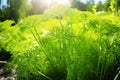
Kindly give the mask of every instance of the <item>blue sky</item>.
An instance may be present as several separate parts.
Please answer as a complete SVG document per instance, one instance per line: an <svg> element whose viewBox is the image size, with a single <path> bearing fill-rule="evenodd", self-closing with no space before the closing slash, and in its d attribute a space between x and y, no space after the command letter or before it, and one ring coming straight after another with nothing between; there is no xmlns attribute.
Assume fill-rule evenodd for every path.
<svg viewBox="0 0 120 80"><path fill-rule="evenodd" d="M2 6L3 5L6 5L6 1L8 0L0 0L3 2L1 3L2 5L0 5L0 9Z"/></svg>

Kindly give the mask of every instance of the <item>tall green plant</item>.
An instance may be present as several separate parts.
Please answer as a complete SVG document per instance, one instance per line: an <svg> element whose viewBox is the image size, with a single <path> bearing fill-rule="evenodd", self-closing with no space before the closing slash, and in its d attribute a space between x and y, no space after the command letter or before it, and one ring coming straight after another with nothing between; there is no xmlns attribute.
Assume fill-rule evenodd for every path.
<svg viewBox="0 0 120 80"><path fill-rule="evenodd" d="M36 15L26 18L14 26L10 26L11 22L7 21L2 23L0 23L0 26L2 26L1 31L1 36L2 36L0 44L5 47L7 51L8 50L12 52L12 63L16 69L17 73L17 79L19 80L23 79L48 80L99 80L109 80L118 79L119 77L119 44L120 26L118 19L119 20L118 16L117 18L111 14L103 15L105 13L99 14L93 14L89 12L82 12L65 6L65 13L60 12L55 8L50 9L52 10L48 10L43 14L45 15ZM64 8L63 6L61 7L57 6L62 10ZM5 30L4 30L6 26L9 28ZM54 14L59 12L59 15Z"/></svg>

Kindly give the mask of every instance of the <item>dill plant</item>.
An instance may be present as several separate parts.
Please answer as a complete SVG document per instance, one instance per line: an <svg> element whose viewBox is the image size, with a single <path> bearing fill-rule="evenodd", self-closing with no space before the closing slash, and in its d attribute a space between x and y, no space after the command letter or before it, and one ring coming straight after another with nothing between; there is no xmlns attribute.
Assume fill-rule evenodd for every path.
<svg viewBox="0 0 120 80"><path fill-rule="evenodd" d="M18 80L25 79L46 80L109 80L118 79L119 77L119 60L120 62L119 56L119 52L120 48L119 43L119 37L120 25L118 21L119 19L110 15L105 16L100 14L93 14L89 12L82 12L75 9L73 9L66 7L65 9L67 9L65 13L62 13L57 10L53 7L52 9L48 10L42 15L37 15L31 16L23 20L16 25L16 27L11 28L10 25L11 23L8 25L10 28L6 31L4 36L4 31L0 32L5 38L5 39L1 38L2 41L0 43L3 47L7 47L6 51L7 50L11 51L12 55L12 60L11 62L16 69L17 73L17 78ZM2 28L6 24L8 23L2 23ZM13 35L8 35L7 33L11 33ZM57 16L56 13L60 13ZM56 19L56 16L59 17ZM60 20L59 16L60 17L62 17ZM60 8L60 4L58 7ZM62 7L60 10L64 8ZM10 31L14 31L13 33ZM16 31L13 30L16 29Z"/></svg>

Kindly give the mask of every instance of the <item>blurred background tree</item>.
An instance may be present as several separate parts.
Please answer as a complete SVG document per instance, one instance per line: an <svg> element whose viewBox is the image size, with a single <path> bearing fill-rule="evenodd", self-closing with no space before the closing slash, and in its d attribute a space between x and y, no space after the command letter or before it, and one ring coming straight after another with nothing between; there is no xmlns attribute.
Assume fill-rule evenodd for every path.
<svg viewBox="0 0 120 80"><path fill-rule="evenodd" d="M1 4L3 0L0 0L0 21L3 21L7 19L15 20L17 22L22 18L27 17L25 16L36 14L40 14L44 12L44 10L49 8L53 5L57 3L57 1L55 0L51 0L53 1L48 3L46 2L50 0L6 0L7 2L6 1L7 6L2 6L2 4Z"/></svg>
<svg viewBox="0 0 120 80"><path fill-rule="evenodd" d="M117 11L120 9L120 0L115 0L115 7Z"/></svg>
<svg viewBox="0 0 120 80"><path fill-rule="evenodd" d="M115 1L113 2L115 2L114 7L117 12L120 8L120 0L106 0L104 4L103 3L104 7L105 12L106 11L110 11L111 2Z"/></svg>
<svg viewBox="0 0 120 80"><path fill-rule="evenodd" d="M2 6L0 14L1 14L0 17L0 21L3 21L7 19L15 20L16 22L21 18L25 18L23 17L27 16L28 12L30 8L28 4L27 6L27 0L7 0L7 6ZM2 0L0 2L1 4Z"/></svg>
<svg viewBox="0 0 120 80"><path fill-rule="evenodd" d="M78 10L85 11L86 9L86 4L82 2L79 0L71 0L71 7L73 8L77 8Z"/></svg>
<svg viewBox="0 0 120 80"><path fill-rule="evenodd" d="M71 0L71 7L73 8L77 8L78 10L85 11L92 11L92 6L96 5L95 4L95 1L93 0L88 0L86 1L88 2L84 3L80 0ZM104 4L100 1L96 4L97 6L97 10L99 11L103 11L104 9Z"/></svg>
<svg viewBox="0 0 120 80"><path fill-rule="evenodd" d="M100 11L104 11L104 3L103 5L101 1L99 1L97 5L97 10Z"/></svg>
<svg viewBox="0 0 120 80"><path fill-rule="evenodd" d="M86 9L87 11L91 11L92 7L95 3L94 0L88 0L86 4Z"/></svg>
<svg viewBox="0 0 120 80"><path fill-rule="evenodd" d="M31 9L29 14L31 15L36 14L40 14L44 12L44 10L49 8L55 4L57 4L57 0L51 0L53 1L45 0L31 0L32 9Z"/></svg>

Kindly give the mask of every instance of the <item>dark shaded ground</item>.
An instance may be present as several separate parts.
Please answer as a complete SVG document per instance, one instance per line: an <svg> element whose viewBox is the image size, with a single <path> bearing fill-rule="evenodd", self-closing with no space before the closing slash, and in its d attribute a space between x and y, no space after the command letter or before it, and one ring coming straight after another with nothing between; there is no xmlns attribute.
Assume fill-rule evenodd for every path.
<svg viewBox="0 0 120 80"><path fill-rule="evenodd" d="M1 68L0 71L0 80L15 80L14 74L13 76L8 72L3 70L3 68Z"/></svg>
<svg viewBox="0 0 120 80"><path fill-rule="evenodd" d="M6 70L5 67L11 56L10 52L8 52L3 49L1 49L0 54L0 80L15 80L15 75L13 75L10 73L14 71L14 68L13 71Z"/></svg>

